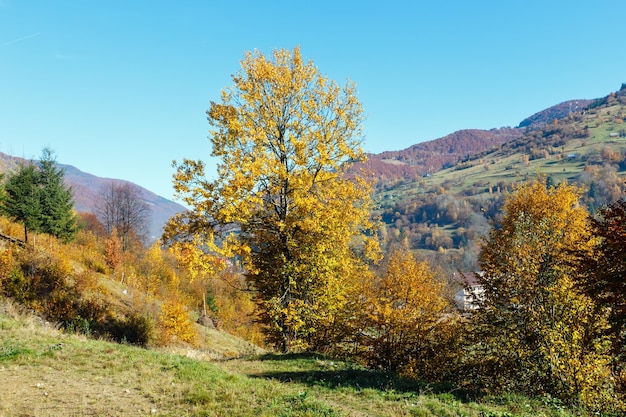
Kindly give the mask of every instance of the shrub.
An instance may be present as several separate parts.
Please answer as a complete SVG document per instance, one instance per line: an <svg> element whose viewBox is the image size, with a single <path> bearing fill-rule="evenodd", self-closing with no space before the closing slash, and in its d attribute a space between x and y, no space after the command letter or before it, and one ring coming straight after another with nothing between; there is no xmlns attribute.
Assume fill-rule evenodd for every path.
<svg viewBox="0 0 626 417"><path fill-rule="evenodd" d="M148 317L137 313L133 313L122 319L113 319L108 330L112 339L119 343L126 343L144 347L148 345L153 338L153 332L154 328L153 321Z"/></svg>
<svg viewBox="0 0 626 417"><path fill-rule="evenodd" d="M441 279L426 261L418 262L410 251L403 248L398 248L390 252L378 279L372 283L365 307L366 313L367 336L364 342L368 348L364 353L364 359L369 365L385 370L397 372L402 375L438 382L444 378L448 366L456 356L454 340L458 321L452 311L446 288Z"/></svg>
<svg viewBox="0 0 626 417"><path fill-rule="evenodd" d="M188 312L185 306L179 302L170 300L164 303L161 308L161 315L159 316L158 323L160 330L160 338L159 343L166 344L176 341L197 345L197 332L193 324L190 319Z"/></svg>

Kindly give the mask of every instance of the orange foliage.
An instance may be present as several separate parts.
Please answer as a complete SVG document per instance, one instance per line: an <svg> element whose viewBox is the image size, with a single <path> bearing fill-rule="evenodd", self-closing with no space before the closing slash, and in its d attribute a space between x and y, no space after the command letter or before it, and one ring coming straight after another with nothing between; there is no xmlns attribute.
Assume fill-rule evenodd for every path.
<svg viewBox="0 0 626 417"><path fill-rule="evenodd" d="M115 269L120 265L122 258L122 242L118 235L116 227L115 226L112 230L111 234L106 241L105 248L105 256L107 264L110 268Z"/></svg>

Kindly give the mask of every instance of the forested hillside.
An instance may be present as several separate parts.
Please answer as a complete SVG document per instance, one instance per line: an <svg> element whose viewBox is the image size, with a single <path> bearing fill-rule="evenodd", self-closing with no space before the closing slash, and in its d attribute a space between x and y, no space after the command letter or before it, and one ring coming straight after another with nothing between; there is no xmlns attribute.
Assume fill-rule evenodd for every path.
<svg viewBox="0 0 626 417"><path fill-rule="evenodd" d="M516 186L544 175L550 185L566 181L582 188L582 203L593 213L603 206L624 197L625 189L624 178L626 174L626 126L623 121L626 114L626 88L618 91L560 119L553 119L548 123L536 123L517 131L521 134L504 142L497 147L467 156L450 167L413 180L389 181L382 175L376 187L377 211L385 224L384 234L390 242L403 242L412 249L419 250L451 272L458 270L475 270L479 241L493 223L498 221L503 198Z"/></svg>
<svg viewBox="0 0 626 417"><path fill-rule="evenodd" d="M414 180L422 176L431 174L440 170L451 166L460 160L470 156L496 147L508 141L518 137L523 133L519 129L511 128L499 128L490 130L479 130L475 129L461 130L435 140L419 143L401 151L388 151L378 154L370 155L366 163L357 165L357 168L363 168L375 178L380 179L380 184L402 180Z"/></svg>
<svg viewBox="0 0 626 417"><path fill-rule="evenodd" d="M525 119L516 127L501 127L488 130L472 129L461 130L439 138L419 143L402 150L392 150L370 155L366 163L356 165L371 173L373 178L380 179L379 184L387 184L395 181L414 180L421 176L428 175L453 165L476 154L492 150L509 141L519 138L530 129L540 128L546 124L566 118L571 114L577 114L585 111L589 105L596 105L602 100L580 99L563 102L540 111Z"/></svg>

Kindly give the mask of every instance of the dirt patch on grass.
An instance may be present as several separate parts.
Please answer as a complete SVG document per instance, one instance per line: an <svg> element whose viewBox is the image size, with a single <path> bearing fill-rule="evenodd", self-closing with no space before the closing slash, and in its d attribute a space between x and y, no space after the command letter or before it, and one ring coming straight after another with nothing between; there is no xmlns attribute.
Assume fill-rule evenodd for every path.
<svg viewBox="0 0 626 417"><path fill-rule="evenodd" d="M158 406L149 400L136 386L121 383L110 378L95 375L86 375L82 378L76 380L76 374L50 368L11 367L7 368L0 367L0 417L47 416L51 417L88 416L133 416L154 415L158 413Z"/></svg>

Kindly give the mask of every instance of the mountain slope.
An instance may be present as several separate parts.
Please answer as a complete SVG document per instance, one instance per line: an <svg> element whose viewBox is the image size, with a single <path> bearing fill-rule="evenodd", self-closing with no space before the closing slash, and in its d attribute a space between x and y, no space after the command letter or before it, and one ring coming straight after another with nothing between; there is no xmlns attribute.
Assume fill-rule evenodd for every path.
<svg viewBox="0 0 626 417"><path fill-rule="evenodd" d="M416 144L402 150L394 151L387 151L377 154L368 154L368 160L363 164L359 164L357 168L363 168L380 183L413 180L423 176L427 176L443 169L448 168L461 161L494 149L510 141L521 138L530 129L537 129L556 120L562 120L573 114L580 114L588 107L602 101L602 99L580 99L563 102L540 111L526 118L515 128L508 127L494 128L489 130L473 129L460 130L440 138Z"/></svg>
<svg viewBox="0 0 626 417"><path fill-rule="evenodd" d="M85 172L71 165L58 164L59 167L65 171L65 183L71 187L73 192L76 212L81 212L94 213L99 197L99 191L112 182L119 184L131 182L118 179L102 178ZM144 188L138 186L140 190L140 196L150 207L151 212L148 239L152 241L158 238L161 234L162 228L166 221L175 214L187 210L183 206L158 195ZM0 172L6 173L14 171L21 164L28 163L24 159L0 153Z"/></svg>
<svg viewBox="0 0 626 417"><path fill-rule="evenodd" d="M474 270L480 237L488 231L491 224L498 221L502 201L516 185L544 176L551 185L565 180L581 187L581 202L592 212L603 206L626 197L626 87L621 90L595 102L592 106L548 123L538 123L519 130L520 136L504 142L500 146L466 157L451 166L415 180L389 182L379 181L374 198L377 203L377 213L383 220L388 243L403 243L416 250L428 251L431 256L436 252L441 264L452 265L452 271L458 270L467 271Z"/></svg>
<svg viewBox="0 0 626 417"><path fill-rule="evenodd" d="M412 180L424 175L433 173L451 165L464 158L498 146L522 135L522 130L513 128L500 128L488 130L470 129L457 131L446 136L435 140L419 143L400 151L387 151L379 154L369 155L368 161L361 165L376 178L386 180Z"/></svg>
<svg viewBox="0 0 626 417"><path fill-rule="evenodd" d="M519 127L536 127L543 124L562 119L573 113L580 113L596 100L582 99L576 100L569 100L536 113L520 122Z"/></svg>
<svg viewBox="0 0 626 417"><path fill-rule="evenodd" d="M68 165L59 164L59 166L65 170L65 175L66 183L71 186L74 192L76 210L80 212L87 212L94 213L99 191L112 182L117 184L128 183L130 182L123 180L98 177L80 170L75 167ZM149 238L151 241L160 237L163 226L167 220L175 214L187 210L183 206L158 195L144 188L140 187L140 197L150 206L151 214L151 223L149 227L150 234Z"/></svg>

